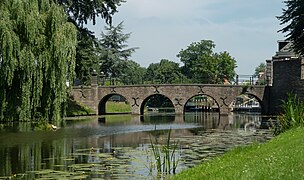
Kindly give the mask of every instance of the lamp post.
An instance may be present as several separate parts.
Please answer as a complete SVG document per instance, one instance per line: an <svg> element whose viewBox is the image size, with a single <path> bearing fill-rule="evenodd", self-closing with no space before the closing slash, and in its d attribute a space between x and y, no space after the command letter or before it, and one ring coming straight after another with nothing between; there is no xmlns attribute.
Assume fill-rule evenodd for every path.
<svg viewBox="0 0 304 180"><path fill-rule="evenodd" d="M98 85L97 76L96 70L94 69L92 73L91 85Z"/></svg>
<svg viewBox="0 0 304 180"><path fill-rule="evenodd" d="M104 72L101 72L99 76L100 82L103 87L105 84L105 77Z"/></svg>

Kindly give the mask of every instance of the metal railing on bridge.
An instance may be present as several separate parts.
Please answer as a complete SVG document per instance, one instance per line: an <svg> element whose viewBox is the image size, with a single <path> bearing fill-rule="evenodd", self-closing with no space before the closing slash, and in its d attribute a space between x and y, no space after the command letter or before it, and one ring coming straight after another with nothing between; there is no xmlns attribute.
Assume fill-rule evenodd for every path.
<svg viewBox="0 0 304 180"><path fill-rule="evenodd" d="M239 85L253 85L262 84L262 82L260 81L264 80L259 77L260 76L254 75L236 75L234 80L234 84Z"/></svg>
<svg viewBox="0 0 304 180"><path fill-rule="evenodd" d="M260 85L265 84L266 80L267 79L262 79L265 78L258 75L236 75L233 80L229 81L225 81L225 79L223 79L223 84L224 84L228 82L228 84L241 85ZM98 84L102 86L107 85L130 85L129 83L125 84L123 84L120 80L119 82L119 78L113 79L114 78L109 78L101 77L103 78L98 77L94 77L95 78L92 78L92 82ZM154 81L150 82L146 82L142 80L142 81L138 83L138 85L141 84L158 84L158 83ZM74 86L79 86L84 84L79 80L78 79L74 81ZM178 84L189 84L189 82L185 82L181 80Z"/></svg>

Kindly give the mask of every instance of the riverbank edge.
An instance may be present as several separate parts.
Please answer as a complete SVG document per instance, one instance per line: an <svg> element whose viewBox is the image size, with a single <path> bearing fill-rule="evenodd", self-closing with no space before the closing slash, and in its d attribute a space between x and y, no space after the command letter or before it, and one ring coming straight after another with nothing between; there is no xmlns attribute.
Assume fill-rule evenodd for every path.
<svg viewBox="0 0 304 180"><path fill-rule="evenodd" d="M70 99L69 99L67 103L67 114L66 112L67 117L84 116L96 115L96 112L89 108L89 107ZM108 102L106 106L108 107L106 107L108 114L129 114L131 113L131 109L130 105L123 102Z"/></svg>
<svg viewBox="0 0 304 180"><path fill-rule="evenodd" d="M296 128L287 131L277 136L265 143L258 143L243 147L238 147L224 154L209 161L204 162L201 164L192 168L184 170L180 173L170 178L176 180L183 179L258 179L304 179L304 138L304 128Z"/></svg>
<svg viewBox="0 0 304 180"><path fill-rule="evenodd" d="M93 110L86 106L71 99L68 99L67 102L67 108L66 115L67 117L84 116L91 115L95 115L95 112Z"/></svg>

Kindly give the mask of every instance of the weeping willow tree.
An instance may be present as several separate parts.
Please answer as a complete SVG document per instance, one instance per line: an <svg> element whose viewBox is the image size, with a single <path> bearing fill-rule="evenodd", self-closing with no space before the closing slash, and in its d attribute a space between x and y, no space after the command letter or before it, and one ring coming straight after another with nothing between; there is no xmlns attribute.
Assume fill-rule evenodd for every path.
<svg viewBox="0 0 304 180"><path fill-rule="evenodd" d="M76 29L73 24L67 22L67 17L63 9L57 5L51 0L1 0L0 5L0 121L23 121L43 119L49 121L58 122L65 113L65 104L67 97L67 93L69 89L66 85L67 80L71 82L74 76L76 47L77 43L76 36Z"/></svg>

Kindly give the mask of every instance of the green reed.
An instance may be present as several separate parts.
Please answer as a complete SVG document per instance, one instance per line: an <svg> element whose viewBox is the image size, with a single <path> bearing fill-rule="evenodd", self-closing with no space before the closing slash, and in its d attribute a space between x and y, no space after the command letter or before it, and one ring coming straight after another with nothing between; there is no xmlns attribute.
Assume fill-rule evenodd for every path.
<svg viewBox="0 0 304 180"><path fill-rule="evenodd" d="M153 142L151 136L150 137L150 142L153 155L155 161L155 165L158 173L161 174L171 174L171 173L175 174L178 165L179 159L177 156L177 150L179 146L179 143L176 141L171 142L171 129L170 129L167 136L166 143L163 145L158 144ZM157 140L155 137L155 142L157 142Z"/></svg>
<svg viewBox="0 0 304 180"><path fill-rule="evenodd" d="M282 101L282 107L283 113L278 117L279 121L278 133L280 133L292 128L299 127L303 127L304 123L304 102L302 102L298 99L296 95L294 94L289 93L288 95L288 99L286 101Z"/></svg>

